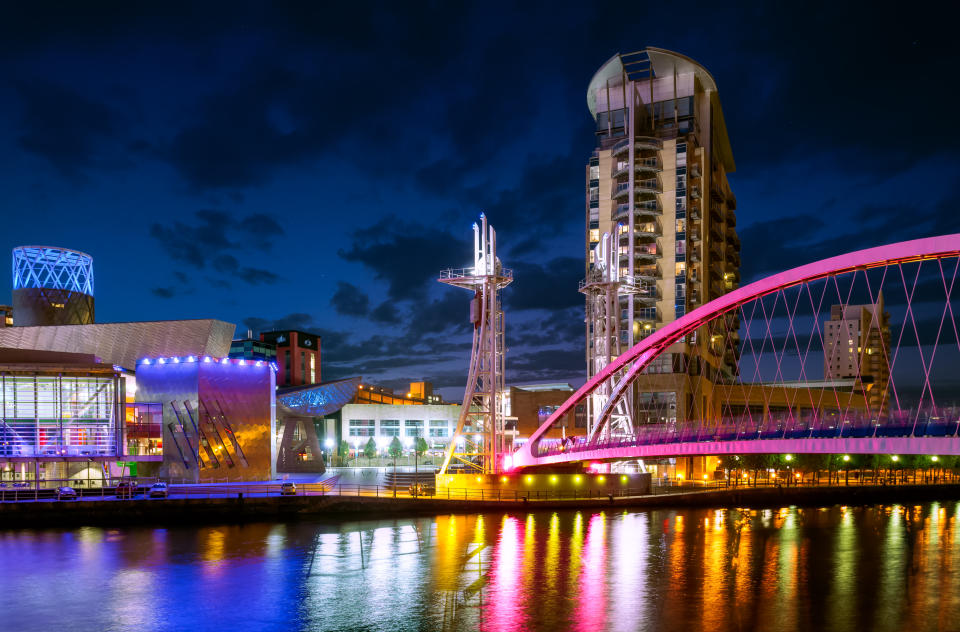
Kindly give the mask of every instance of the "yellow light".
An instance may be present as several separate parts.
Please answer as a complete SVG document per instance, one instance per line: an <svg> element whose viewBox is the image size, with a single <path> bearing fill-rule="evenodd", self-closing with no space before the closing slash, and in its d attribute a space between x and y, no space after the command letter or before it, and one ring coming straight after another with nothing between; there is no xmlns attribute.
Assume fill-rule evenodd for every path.
<svg viewBox="0 0 960 632"><path fill-rule="evenodd" d="M931 457L931 459L933 462L937 462L938 460L938 456L935 455Z"/></svg>
<svg viewBox="0 0 960 632"><path fill-rule="evenodd" d="M899 456L897 455L893 455L892 458L893 461L896 462L899 460Z"/></svg>
<svg viewBox="0 0 960 632"><path fill-rule="evenodd" d="M527 483L531 483L533 479L532 480L532 476L527 475L525 479Z"/></svg>
<svg viewBox="0 0 960 632"><path fill-rule="evenodd" d="M557 479L557 478L555 475L551 475L550 480L551 483L556 483Z"/></svg>
<svg viewBox="0 0 960 632"><path fill-rule="evenodd" d="M628 478L626 475L621 475L620 479L623 483L627 482Z"/></svg>
<svg viewBox="0 0 960 632"><path fill-rule="evenodd" d="M799 479L801 476L801 474L796 472L795 477Z"/></svg>
<svg viewBox="0 0 960 632"><path fill-rule="evenodd" d="M507 477L504 476L500 478L501 483L506 483L507 481Z"/></svg>
<svg viewBox="0 0 960 632"><path fill-rule="evenodd" d="M598 477L598 481L602 483L605 482L605 476L601 475Z"/></svg>
<svg viewBox="0 0 960 632"><path fill-rule="evenodd" d="M576 475L574 478L574 480L576 483L580 483L581 479L581 477L580 475Z"/></svg>
<svg viewBox="0 0 960 632"><path fill-rule="evenodd" d="M683 474L679 474L679 472L676 476L677 479L679 480L683 480L684 477Z"/></svg>
<svg viewBox="0 0 960 632"><path fill-rule="evenodd" d="M743 476L743 478L747 478L749 477L748 473L744 473Z"/></svg>
<svg viewBox="0 0 960 632"><path fill-rule="evenodd" d="M708 478L708 475L706 474L704 474L702 478L705 480L709 479Z"/></svg>
<svg viewBox="0 0 960 632"><path fill-rule="evenodd" d="M846 462L850 461L850 455L844 455L843 458L844 461Z"/></svg>
<svg viewBox="0 0 960 632"><path fill-rule="evenodd" d="M477 478L476 476L476 481L477 483L481 483L482 482L482 478L478 476Z"/></svg>
<svg viewBox="0 0 960 632"><path fill-rule="evenodd" d="M362 389L364 388L362 384L357 388Z"/></svg>

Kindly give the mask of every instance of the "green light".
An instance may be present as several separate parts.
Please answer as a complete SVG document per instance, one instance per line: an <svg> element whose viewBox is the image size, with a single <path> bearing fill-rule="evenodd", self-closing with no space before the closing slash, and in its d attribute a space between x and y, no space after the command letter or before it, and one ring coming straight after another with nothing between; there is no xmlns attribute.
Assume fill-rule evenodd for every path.
<svg viewBox="0 0 960 632"><path fill-rule="evenodd" d="M899 457L898 455L894 455L891 457L894 462L895 462L899 461Z"/></svg>
<svg viewBox="0 0 960 632"><path fill-rule="evenodd" d="M933 462L937 462L938 460L938 456L935 455L931 457L931 459Z"/></svg>
<svg viewBox="0 0 960 632"><path fill-rule="evenodd" d="M846 462L850 461L850 455L843 455L843 460Z"/></svg>
<svg viewBox="0 0 960 632"><path fill-rule="evenodd" d="M792 461L793 457L792 454L786 454L784 457L786 461Z"/></svg>

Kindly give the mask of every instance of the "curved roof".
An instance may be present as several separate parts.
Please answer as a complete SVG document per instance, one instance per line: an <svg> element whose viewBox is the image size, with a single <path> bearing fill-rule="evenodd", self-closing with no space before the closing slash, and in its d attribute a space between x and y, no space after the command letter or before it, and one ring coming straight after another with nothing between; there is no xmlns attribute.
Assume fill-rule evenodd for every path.
<svg viewBox="0 0 960 632"><path fill-rule="evenodd" d="M277 404L281 411L288 414L302 416L321 416L335 412L355 398L362 377L354 377L340 380L313 385L305 386L279 392L276 397Z"/></svg>
<svg viewBox="0 0 960 632"><path fill-rule="evenodd" d="M630 79L634 80L651 76L658 77L672 75L675 68L678 73L694 73L700 81L706 91L717 91L716 82L710 73L700 64L694 60L681 54L663 49L648 47L642 51L624 54L618 53L613 56L595 73L588 86L587 93L587 106L596 120L596 90L610 81L610 85L620 85L624 74ZM626 66L642 66L635 70L625 70ZM624 62L625 56L630 61Z"/></svg>

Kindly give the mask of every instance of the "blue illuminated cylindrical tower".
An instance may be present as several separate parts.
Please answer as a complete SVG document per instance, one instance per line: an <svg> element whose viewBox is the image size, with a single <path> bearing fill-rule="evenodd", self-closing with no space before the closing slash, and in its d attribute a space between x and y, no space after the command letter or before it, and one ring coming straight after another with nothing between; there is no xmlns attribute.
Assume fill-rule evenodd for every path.
<svg viewBox="0 0 960 632"><path fill-rule="evenodd" d="M13 249L13 313L15 326L34 326L80 324L94 323L94 289L93 260L90 255L70 249L44 246L21 246Z"/></svg>

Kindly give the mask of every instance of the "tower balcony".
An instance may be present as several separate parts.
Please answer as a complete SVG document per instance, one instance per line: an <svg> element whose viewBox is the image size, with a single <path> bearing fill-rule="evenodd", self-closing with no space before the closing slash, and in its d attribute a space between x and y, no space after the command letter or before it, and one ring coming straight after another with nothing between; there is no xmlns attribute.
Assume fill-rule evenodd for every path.
<svg viewBox="0 0 960 632"><path fill-rule="evenodd" d="M662 166L659 160L655 157L637 157L633 162L633 168L635 172L653 174L662 171ZM630 160L624 160L616 163L612 176L615 178L629 173L631 166Z"/></svg>
<svg viewBox="0 0 960 632"><path fill-rule="evenodd" d="M695 200L701 198L701 193L699 187L695 185L691 185L689 188L689 192L690 198Z"/></svg>
<svg viewBox="0 0 960 632"><path fill-rule="evenodd" d="M634 138L634 148L637 150L658 150L662 149L662 140L652 137L638 136ZM630 138L619 141L611 147L611 153L615 156L628 151L630 144Z"/></svg>
<svg viewBox="0 0 960 632"><path fill-rule="evenodd" d="M657 200L642 200L634 202L634 216L638 218L642 217L662 216L662 210ZM628 221L630 214L629 207L629 203L621 203L614 209L613 218L616 221L627 219Z"/></svg>
<svg viewBox="0 0 960 632"><path fill-rule="evenodd" d="M635 194L655 194L661 192L661 187L658 179L654 178L640 180L635 180L633 189ZM626 198L629 194L630 188L629 182L617 182L614 187L613 196L614 199Z"/></svg>

